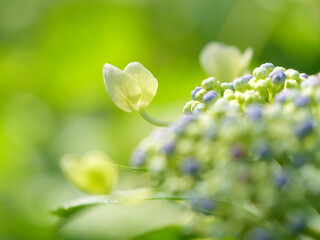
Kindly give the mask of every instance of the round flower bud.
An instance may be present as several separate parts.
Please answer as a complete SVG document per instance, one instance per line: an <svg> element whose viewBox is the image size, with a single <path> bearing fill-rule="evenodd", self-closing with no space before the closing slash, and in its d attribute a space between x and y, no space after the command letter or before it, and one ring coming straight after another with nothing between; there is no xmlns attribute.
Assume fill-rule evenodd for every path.
<svg viewBox="0 0 320 240"><path fill-rule="evenodd" d="M274 65L271 63L265 63L263 64L259 67L267 69L268 73L272 72L274 68Z"/></svg>
<svg viewBox="0 0 320 240"><path fill-rule="evenodd" d="M233 91L230 89L226 89L223 94L223 97L229 100L229 101L235 99L235 95Z"/></svg>
<svg viewBox="0 0 320 240"><path fill-rule="evenodd" d="M201 86L202 88L208 90L206 91L213 90L219 91L221 83L215 78L213 77L209 77L211 78L206 79L203 81L202 82Z"/></svg>
<svg viewBox="0 0 320 240"><path fill-rule="evenodd" d="M136 149L131 156L131 157L130 161L132 165L136 166L140 166L144 164L146 159L146 152L144 152L144 151L140 149Z"/></svg>
<svg viewBox="0 0 320 240"><path fill-rule="evenodd" d="M182 160L181 166L181 168L180 166L182 172L185 173L192 175L194 175L198 173L199 171L199 166L198 162L194 159L193 158L189 158L187 159L183 161Z"/></svg>
<svg viewBox="0 0 320 240"><path fill-rule="evenodd" d="M235 91L234 83L232 81L230 84L229 82L230 89L233 91Z"/></svg>
<svg viewBox="0 0 320 240"><path fill-rule="evenodd" d="M262 98L258 92L253 90L249 90L244 93L244 99L247 104L254 103L262 102Z"/></svg>
<svg viewBox="0 0 320 240"><path fill-rule="evenodd" d="M301 78L307 79L309 77L306 73L302 73L299 75L300 77Z"/></svg>
<svg viewBox="0 0 320 240"><path fill-rule="evenodd" d="M235 92L235 94L236 100L240 103L238 104L243 104L245 102L245 98L244 93L240 92L236 91L238 92Z"/></svg>
<svg viewBox="0 0 320 240"><path fill-rule="evenodd" d="M299 83L295 80L291 79L289 79L285 81L285 86L283 87L288 88L290 89L291 88L299 88Z"/></svg>
<svg viewBox="0 0 320 240"><path fill-rule="evenodd" d="M206 107L206 105L202 103L197 104L194 108L193 113L197 114L202 112L205 111Z"/></svg>
<svg viewBox="0 0 320 240"><path fill-rule="evenodd" d="M293 69L289 69L285 71L286 76L290 79L294 79L295 80L300 81L300 79L299 72Z"/></svg>
<svg viewBox="0 0 320 240"><path fill-rule="evenodd" d="M226 89L230 89L230 83L221 83L221 89L223 93Z"/></svg>
<svg viewBox="0 0 320 240"><path fill-rule="evenodd" d="M275 182L277 186L277 187L282 188L288 181L288 175L284 172L282 172L278 174L277 175L275 178Z"/></svg>
<svg viewBox="0 0 320 240"><path fill-rule="evenodd" d="M315 76L309 76L311 77L307 77L309 78L301 82L301 84L300 84L302 88L310 86L310 87L314 87L320 85L320 78L319 78Z"/></svg>
<svg viewBox="0 0 320 240"><path fill-rule="evenodd" d="M246 113L251 119L256 120L261 119L262 117L262 110L261 106L257 105L249 105L247 108L247 113Z"/></svg>
<svg viewBox="0 0 320 240"><path fill-rule="evenodd" d="M297 107L302 107L308 105L310 102L310 98L305 96L299 96L295 98L294 102Z"/></svg>
<svg viewBox="0 0 320 240"><path fill-rule="evenodd" d="M308 120L304 122L297 126L297 128L295 130L296 136L300 139L302 139L309 135L311 133L312 133L314 126L312 121L310 120Z"/></svg>
<svg viewBox="0 0 320 240"><path fill-rule="evenodd" d="M175 148L175 144L174 142L170 142L166 144L162 147L162 151L167 155L171 155L173 152Z"/></svg>
<svg viewBox="0 0 320 240"><path fill-rule="evenodd" d="M236 78L233 82L234 86L237 91L244 91L248 86L248 84L249 80L247 78L243 77L238 77L240 78Z"/></svg>
<svg viewBox="0 0 320 240"><path fill-rule="evenodd" d="M193 111L191 109L193 102L194 101L190 101L186 103L183 108L183 113L187 113Z"/></svg>
<svg viewBox="0 0 320 240"><path fill-rule="evenodd" d="M193 100L197 100L195 98L196 93L203 88L199 87L196 87L193 91L192 89L191 95Z"/></svg>
<svg viewBox="0 0 320 240"><path fill-rule="evenodd" d="M214 102L218 99L219 95L216 91L210 90L212 91L207 92L203 97L203 99L202 99L205 104L208 104Z"/></svg>
<svg viewBox="0 0 320 240"><path fill-rule="evenodd" d="M198 101L193 101L193 102L191 106L191 111L194 111L195 106L201 103Z"/></svg>
<svg viewBox="0 0 320 240"><path fill-rule="evenodd" d="M262 67L259 67L255 69L254 68L253 75L256 79L264 79L268 77L268 71L267 69Z"/></svg>
<svg viewBox="0 0 320 240"><path fill-rule="evenodd" d="M284 72L280 70L276 69L274 71L270 73L269 77L270 77L272 82L275 84L279 85L284 83L286 79L286 76Z"/></svg>
<svg viewBox="0 0 320 240"><path fill-rule="evenodd" d="M282 67L278 66L273 69L275 70L280 70L284 72L286 71L286 69Z"/></svg>
<svg viewBox="0 0 320 240"><path fill-rule="evenodd" d="M202 101L203 96L207 93L207 90L203 89L202 89L198 91L197 92L195 95L195 100L200 101Z"/></svg>

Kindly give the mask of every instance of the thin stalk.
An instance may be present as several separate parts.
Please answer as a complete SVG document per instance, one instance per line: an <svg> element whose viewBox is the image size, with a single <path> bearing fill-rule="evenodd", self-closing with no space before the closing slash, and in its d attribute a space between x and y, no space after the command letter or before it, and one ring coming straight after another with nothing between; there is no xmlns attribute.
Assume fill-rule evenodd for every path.
<svg viewBox="0 0 320 240"><path fill-rule="evenodd" d="M144 111L146 110L141 110L143 111L139 111L140 115L147 121L152 124L156 126L163 127L168 127L171 123L172 122L162 121L158 120L153 118Z"/></svg>

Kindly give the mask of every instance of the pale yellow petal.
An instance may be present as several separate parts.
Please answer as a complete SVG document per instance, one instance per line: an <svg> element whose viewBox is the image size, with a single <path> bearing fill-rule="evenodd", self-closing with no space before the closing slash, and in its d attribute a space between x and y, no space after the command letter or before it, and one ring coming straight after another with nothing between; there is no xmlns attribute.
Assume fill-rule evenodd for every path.
<svg viewBox="0 0 320 240"><path fill-rule="evenodd" d="M84 191L91 194L101 195L102 194L109 194L114 188L117 182L117 169L112 165L110 165L111 161L104 153L98 151L94 151L89 153L82 157L73 156L69 155L62 158L60 164L61 168L66 176L75 186Z"/></svg>
<svg viewBox="0 0 320 240"><path fill-rule="evenodd" d="M134 63L130 63L125 67L124 72L125 72L131 76L132 78L136 79L141 89L141 96L138 105L139 110L143 110L144 108L148 106L153 99L157 91L158 85L158 83L156 79L149 70L147 70L144 66L137 62L132 62Z"/></svg>
<svg viewBox="0 0 320 240"><path fill-rule="evenodd" d="M123 71L109 64L105 64L103 68L103 72L104 82L108 93L115 105L121 109L127 112L131 112L133 110L137 110L137 105L141 95L141 90L137 80L133 78L129 75Z"/></svg>
<svg viewBox="0 0 320 240"><path fill-rule="evenodd" d="M237 47L233 46L228 46L224 44L217 42L212 42L207 44L204 48L200 54L200 62L203 68L207 73L210 76L216 77L219 81L224 82L231 82L237 77L241 76L244 72L248 66L251 60L252 52L248 51L243 55Z"/></svg>

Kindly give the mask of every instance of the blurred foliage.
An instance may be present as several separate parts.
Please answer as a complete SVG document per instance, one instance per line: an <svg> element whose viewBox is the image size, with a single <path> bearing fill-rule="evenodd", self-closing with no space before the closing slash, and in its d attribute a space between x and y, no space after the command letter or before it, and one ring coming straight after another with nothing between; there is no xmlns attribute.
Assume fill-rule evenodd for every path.
<svg viewBox="0 0 320 240"><path fill-rule="evenodd" d="M206 77L199 65L198 55L205 44L214 40L237 46L243 50L252 46L255 52L253 67L263 62L270 62L311 74L320 70L320 2L316 0L164 0L160 1L142 0L1 0L0 5L0 139L1 148L0 173L0 239L60 239L55 230L55 219L48 214L49 207L55 203L83 195L67 182L58 169L58 160L65 153L82 154L88 150L99 149L106 152L118 163L126 164L133 148L153 127L142 121L136 113L128 114L116 108L107 95L102 80L102 65L107 62L122 68L132 61L140 61L159 81L158 93L148 110L153 116L171 121L177 118L195 83ZM78 239L93 239L86 235L78 236L75 229L67 239L74 233ZM160 214L162 210L154 210L154 215Z"/></svg>

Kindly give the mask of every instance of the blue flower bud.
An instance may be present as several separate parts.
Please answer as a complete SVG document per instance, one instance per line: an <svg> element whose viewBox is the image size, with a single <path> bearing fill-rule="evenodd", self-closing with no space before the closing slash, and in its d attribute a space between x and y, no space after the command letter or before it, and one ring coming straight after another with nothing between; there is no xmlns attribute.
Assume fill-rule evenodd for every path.
<svg viewBox="0 0 320 240"><path fill-rule="evenodd" d="M282 84L284 83L286 79L286 75L283 71L276 69L270 73L269 77L270 77L272 82L275 84Z"/></svg>
<svg viewBox="0 0 320 240"><path fill-rule="evenodd" d="M192 89L191 95L193 100L197 100L195 98L196 93L203 88L199 87L196 87L193 91Z"/></svg>
<svg viewBox="0 0 320 240"><path fill-rule="evenodd" d="M288 175L284 172L282 172L278 174L275 178L275 182L277 186L277 187L281 188L287 183L289 179L288 180Z"/></svg>
<svg viewBox="0 0 320 240"><path fill-rule="evenodd" d="M182 160L181 167L181 171L184 173L191 174L189 175L194 175L198 173L199 171L199 166L198 162L194 159L193 158L189 158L187 159L183 161Z"/></svg>
<svg viewBox="0 0 320 240"><path fill-rule="evenodd" d="M178 134L184 133L183 132L186 126L194 120L194 117L191 115L185 115L175 124L174 124L171 126L172 130Z"/></svg>
<svg viewBox="0 0 320 240"><path fill-rule="evenodd" d="M303 153L299 153L295 155L294 155L292 159L293 164L297 167L301 167L302 166L307 162L308 162L309 157L305 154Z"/></svg>
<svg viewBox="0 0 320 240"><path fill-rule="evenodd" d="M231 90L234 91L235 91L234 83L232 82L230 82L229 85Z"/></svg>
<svg viewBox="0 0 320 240"><path fill-rule="evenodd" d="M196 198L191 200L190 203L193 209L203 213L206 214L210 214L211 211L214 210L215 206L215 204L214 200L207 198Z"/></svg>
<svg viewBox="0 0 320 240"><path fill-rule="evenodd" d="M267 69L268 73L272 72L274 68L274 65L271 63L265 63L263 64L259 67Z"/></svg>
<svg viewBox="0 0 320 240"><path fill-rule="evenodd" d="M202 89L198 91L197 92L195 95L195 99L198 101L202 101L203 96L208 92L206 91L208 90Z"/></svg>
<svg viewBox="0 0 320 240"><path fill-rule="evenodd" d="M296 136L300 139L302 139L309 135L311 133L312 133L314 126L312 121L310 120L308 120L304 122L297 126L296 131L295 129Z"/></svg>
<svg viewBox="0 0 320 240"><path fill-rule="evenodd" d="M214 102L218 99L219 95L216 91L210 90L212 91L207 92L203 97L202 99L205 104L208 104Z"/></svg>
<svg viewBox="0 0 320 240"><path fill-rule="evenodd" d="M267 78L269 73L267 69L262 67L257 67L259 68L255 68L253 72L253 76L257 79L263 79Z"/></svg>
<svg viewBox="0 0 320 240"><path fill-rule="evenodd" d="M167 155L171 155L173 152L175 148L175 144L174 142L170 142L170 143L165 144L162 149L163 152Z"/></svg>
<svg viewBox="0 0 320 240"><path fill-rule="evenodd" d="M248 85L249 80L247 78L243 77L238 77L240 78L236 78L233 82L233 84L236 90L238 91L242 91L246 89Z"/></svg>
<svg viewBox="0 0 320 240"><path fill-rule="evenodd" d="M140 166L144 164L146 160L147 156L146 152L140 149L136 149L131 156L130 163L131 161L132 165L136 166Z"/></svg>
<svg viewBox="0 0 320 240"><path fill-rule="evenodd" d="M205 111L206 107L206 105L202 103L197 104L194 108L193 112L194 114L198 114L204 111Z"/></svg>
<svg viewBox="0 0 320 240"><path fill-rule="evenodd" d="M310 102L310 98L305 96L299 96L295 98L294 102L297 107L302 107L308 105Z"/></svg>
<svg viewBox="0 0 320 240"><path fill-rule="evenodd" d="M261 159L267 159L271 157L272 155L272 154L271 150L269 146L267 146L263 145L265 146L260 146L258 149L258 154Z"/></svg>
<svg viewBox="0 0 320 240"><path fill-rule="evenodd" d="M309 78L301 82L300 86L303 88L306 87L315 87L319 85L320 85L320 78L319 78L315 76L310 76Z"/></svg>
<svg viewBox="0 0 320 240"><path fill-rule="evenodd" d="M252 78L253 79L254 76L250 74L248 74L242 77L246 78L249 82Z"/></svg>
<svg viewBox="0 0 320 240"><path fill-rule="evenodd" d="M247 117L248 115L251 119L256 120L261 119L262 115L262 110L261 106L257 105L253 104L255 105L249 105L247 108Z"/></svg>
<svg viewBox="0 0 320 240"><path fill-rule="evenodd" d="M305 78L306 80L309 76L305 73L302 73L298 76L300 76L300 78Z"/></svg>

